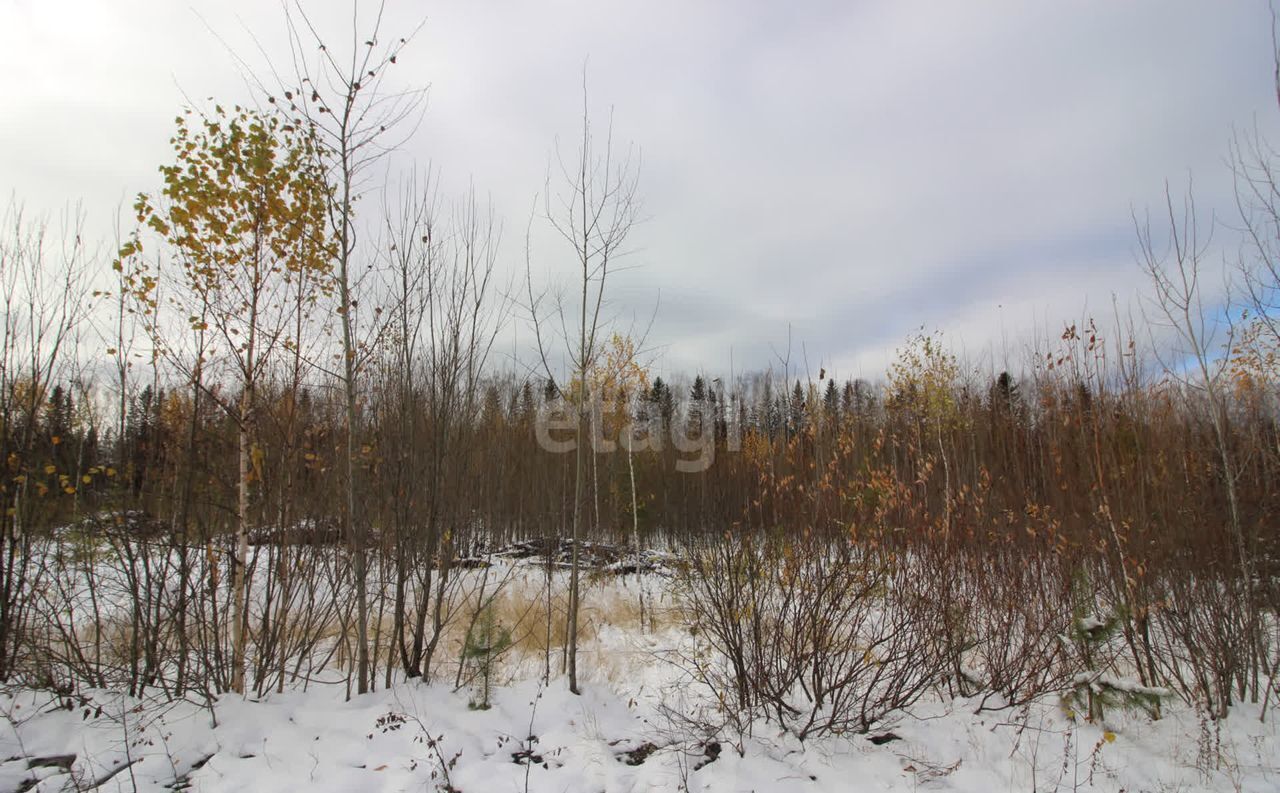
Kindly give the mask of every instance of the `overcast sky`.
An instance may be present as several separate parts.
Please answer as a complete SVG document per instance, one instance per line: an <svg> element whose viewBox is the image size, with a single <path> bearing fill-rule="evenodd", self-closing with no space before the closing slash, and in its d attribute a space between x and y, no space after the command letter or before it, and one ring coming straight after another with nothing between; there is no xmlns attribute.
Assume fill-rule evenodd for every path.
<svg viewBox="0 0 1280 793"><path fill-rule="evenodd" d="M662 370L747 368L776 365L791 329L793 370L803 357L843 376L873 376L913 328L941 329L973 359L1016 348L1033 328L1055 328L1089 308L1109 313L1113 294L1127 305L1141 288L1130 209L1160 208L1166 178L1179 190L1194 176L1198 206L1231 219L1231 180L1225 162L1233 129L1280 127L1272 73L1270 16L1265 2L712 2L515 2L390 0L386 31L396 35L427 19L394 80L431 85L428 112L402 158L435 163L453 191L473 180L505 219L504 263L522 269L524 229L557 135L572 142L580 113L583 63L588 63L591 104L602 116L614 107L615 137L634 142L644 155L640 186L646 220L635 234L634 268L618 277L614 313L624 322L659 311L649 340ZM105 234L117 203L156 185L174 118L188 97L240 101L248 95L228 46L258 65L253 38L281 62L288 58L280 6L259 0L177 2L0 0L0 188L39 211L82 199L96 233ZM338 33L351 12L348 2L304 2L321 27ZM563 253L540 243L534 255L540 277L563 262Z"/></svg>

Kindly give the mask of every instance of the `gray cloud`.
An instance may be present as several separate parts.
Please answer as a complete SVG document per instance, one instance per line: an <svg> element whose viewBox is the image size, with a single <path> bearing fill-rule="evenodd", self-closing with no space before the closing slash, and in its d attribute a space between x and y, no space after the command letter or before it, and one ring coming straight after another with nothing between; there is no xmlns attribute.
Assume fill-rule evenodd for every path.
<svg viewBox="0 0 1280 793"><path fill-rule="evenodd" d="M792 329L809 360L855 375L874 375L912 327L943 328L969 351L998 349L1004 337L1079 316L1086 305L1110 307L1112 293L1128 301L1142 283L1134 261L1130 208L1159 205L1166 178L1181 186L1194 174L1200 206L1230 212L1230 178L1222 162L1233 125L1277 129L1267 4L1170 2L1039 4L1008 2L848 4L551 2L392 3L389 29L407 29L425 8L428 25L401 67L401 80L432 83L430 111L400 160L434 161L455 191L473 178L507 220L503 259L514 271L523 266L523 229L557 138L572 146L581 110L580 76L585 60L598 123L613 105L616 134L640 147L646 222L636 230L634 268L620 275L613 310L623 321L644 323L655 302L660 308L650 340L664 369L727 368L731 349L736 369L768 366ZM212 3L47 3L6 1L0 31L0 170L6 187L38 209L82 197L103 235L118 200L154 186L173 117L188 95L233 101L248 94L219 36L254 65L260 62L247 28L276 59L288 57L278 7L242 0ZM538 274L565 277L564 261L545 234L534 238ZM339 32L349 9L346 3L307 3L321 26Z"/></svg>

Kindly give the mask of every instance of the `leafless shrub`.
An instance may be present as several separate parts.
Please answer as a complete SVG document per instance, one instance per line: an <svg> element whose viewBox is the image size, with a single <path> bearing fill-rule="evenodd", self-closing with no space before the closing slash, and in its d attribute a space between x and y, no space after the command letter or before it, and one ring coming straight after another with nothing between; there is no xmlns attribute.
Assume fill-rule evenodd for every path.
<svg viewBox="0 0 1280 793"><path fill-rule="evenodd" d="M724 708L736 709L739 718L762 718L780 724L803 740L813 735L865 732L892 712L911 704L940 677L940 660L933 637L935 610L927 593L912 583L917 572L906 559L844 542L819 540L811 535L794 539L733 537L695 553L681 581L695 630L715 653L692 659L696 676L711 689Z"/></svg>
<svg viewBox="0 0 1280 793"><path fill-rule="evenodd" d="M1206 571L1195 573L1187 572L1166 576L1167 595L1164 605L1157 613L1157 622L1164 641L1157 656L1162 664L1163 675L1184 700L1200 706L1216 717L1225 717L1234 702L1244 701L1252 695L1256 702L1259 669L1269 632L1259 611L1244 605L1250 589L1232 575L1214 575Z"/></svg>
<svg viewBox="0 0 1280 793"><path fill-rule="evenodd" d="M927 581L936 582L944 576L937 568L948 567L959 581L956 591L945 596L942 634L954 691L963 695L980 695L978 710L1019 706L1046 694L1066 690L1075 671L1062 638L1068 634L1072 616L1072 583L1057 557L1024 549L1001 548L954 553L943 559L926 547L918 551Z"/></svg>

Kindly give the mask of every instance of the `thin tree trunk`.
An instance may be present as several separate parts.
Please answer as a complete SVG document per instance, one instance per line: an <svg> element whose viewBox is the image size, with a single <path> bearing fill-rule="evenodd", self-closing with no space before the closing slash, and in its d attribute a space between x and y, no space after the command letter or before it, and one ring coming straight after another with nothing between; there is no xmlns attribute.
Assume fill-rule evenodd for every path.
<svg viewBox="0 0 1280 793"><path fill-rule="evenodd" d="M244 694L245 640L245 610L246 570L248 542L250 455L250 444L248 428L249 394L247 390L242 397L238 438L238 523L233 582L233 613L231 618L233 667L231 685L233 692Z"/></svg>
<svg viewBox="0 0 1280 793"><path fill-rule="evenodd" d="M638 528L638 512L634 464L632 452L632 440L629 436L627 446L627 460L630 480L632 521L632 540L634 555L634 563L639 591L639 620L642 632L645 626L645 620L644 581L641 575L641 552Z"/></svg>

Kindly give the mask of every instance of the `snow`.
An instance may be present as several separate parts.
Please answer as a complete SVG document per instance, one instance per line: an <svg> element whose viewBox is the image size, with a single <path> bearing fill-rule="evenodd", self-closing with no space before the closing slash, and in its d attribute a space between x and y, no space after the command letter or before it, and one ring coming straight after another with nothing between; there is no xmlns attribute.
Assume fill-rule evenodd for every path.
<svg viewBox="0 0 1280 793"><path fill-rule="evenodd" d="M1227 720L1219 759L1200 757L1195 718L1183 711L1156 722L1126 718L1114 725L1119 737L1108 743L1101 727L1071 724L1052 706L978 717L964 702L933 703L902 719L892 730L900 739L877 745L859 735L802 744L764 729L742 741L743 755L727 740L711 763L705 743L665 721L657 712L603 685L591 685L577 698L558 682L547 688L528 680L497 691L490 711L469 710L465 693L438 686L404 684L345 702L336 689L290 692L259 703L226 696L215 705L218 727L213 727L207 711L190 704L152 710L101 692L94 697L107 712L84 720L80 710L48 710L34 694L5 700L5 710L38 712L1 740L5 757L77 753L76 774L93 781L134 758L137 762L103 786L103 790L169 790L178 778L194 791L363 790L411 791L452 788L465 791L631 791L687 789L693 791L846 791L855 780L861 789L977 791L1043 789L1150 790L1229 789L1271 791L1280 783L1275 730L1246 707ZM14 789L31 774L17 759L0 765L0 789ZM44 768L39 791L64 789L67 776ZM638 765L627 764L627 753L650 743L657 748Z"/></svg>
<svg viewBox="0 0 1280 793"><path fill-rule="evenodd" d="M1106 626L1106 622L1100 618L1094 615L1089 615L1078 620L1078 624L1080 631L1086 634L1092 633Z"/></svg>
<svg viewBox="0 0 1280 793"><path fill-rule="evenodd" d="M1105 724L1075 723L1053 697L1021 708L979 712L979 699L927 699L865 735L842 735L802 742L768 724L754 724L748 736L724 727L712 736L697 723L716 723L713 702L670 658L697 650L696 640L674 619L653 633L607 622L611 601L637 597L637 576L604 576L586 591L585 603L599 607L589 643L583 647L584 693L575 697L557 675L546 686L537 679L542 657L507 659L487 710L472 709L470 690L410 681L349 700L336 672L331 679L254 702L226 694L213 703L137 701L113 692L89 691L68 710L52 694L13 690L0 699L0 790L60 791L88 787L115 772L98 790L235 792L293 790L482 791L543 793L670 790L775 793L790 791L923 790L1275 791L1280 788L1280 739L1272 716L1260 721L1257 706L1239 705L1225 721L1211 721L1173 701L1158 722L1139 712L1109 712ZM70 774L56 766L28 769L29 759L75 754ZM660 595L668 580L654 575L643 584ZM1133 681L1107 679L1122 688Z"/></svg>
<svg viewBox="0 0 1280 793"><path fill-rule="evenodd" d="M1168 688L1147 686L1138 681L1106 674L1084 672L1076 675L1072 681L1079 686L1086 686L1096 692L1108 689L1131 694L1148 696L1162 699L1173 696L1173 692Z"/></svg>

